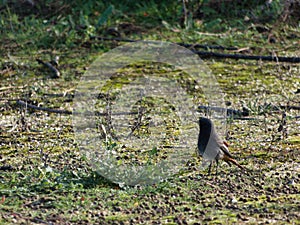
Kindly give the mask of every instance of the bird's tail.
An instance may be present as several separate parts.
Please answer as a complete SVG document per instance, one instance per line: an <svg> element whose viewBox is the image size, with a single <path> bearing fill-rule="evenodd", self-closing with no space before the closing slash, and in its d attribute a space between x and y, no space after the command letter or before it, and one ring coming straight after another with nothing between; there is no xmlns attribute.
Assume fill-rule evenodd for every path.
<svg viewBox="0 0 300 225"><path fill-rule="evenodd" d="M241 165L234 159L226 155L225 155L223 159L224 159L224 161L232 163L240 168L240 169L245 170L247 169Z"/></svg>

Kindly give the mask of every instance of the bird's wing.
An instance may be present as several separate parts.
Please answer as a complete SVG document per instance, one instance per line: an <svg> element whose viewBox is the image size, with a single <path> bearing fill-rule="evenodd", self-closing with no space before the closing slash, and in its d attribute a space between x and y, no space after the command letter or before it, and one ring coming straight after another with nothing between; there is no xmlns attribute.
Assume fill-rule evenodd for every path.
<svg viewBox="0 0 300 225"><path fill-rule="evenodd" d="M215 160L217 156L218 156L220 152L220 148L218 143L215 139L211 138L209 138L209 140L206 146L205 147L205 148L202 155L204 159L209 160Z"/></svg>

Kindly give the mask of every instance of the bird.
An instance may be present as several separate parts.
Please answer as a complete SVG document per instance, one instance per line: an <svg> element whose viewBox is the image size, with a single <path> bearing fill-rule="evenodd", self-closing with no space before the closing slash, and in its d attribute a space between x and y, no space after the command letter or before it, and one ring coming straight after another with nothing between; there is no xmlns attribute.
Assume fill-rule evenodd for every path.
<svg viewBox="0 0 300 225"><path fill-rule="evenodd" d="M213 122L209 119L208 118L200 117L199 121L199 125L200 129L198 139L198 153L206 160L210 161L209 169L208 173L210 174L213 161L216 161L217 166L216 169L216 173L217 175L218 164L220 159L224 160L224 161L230 165L231 165L231 163L243 170L246 170L243 166L238 163L229 152L227 142L223 141L216 132Z"/></svg>

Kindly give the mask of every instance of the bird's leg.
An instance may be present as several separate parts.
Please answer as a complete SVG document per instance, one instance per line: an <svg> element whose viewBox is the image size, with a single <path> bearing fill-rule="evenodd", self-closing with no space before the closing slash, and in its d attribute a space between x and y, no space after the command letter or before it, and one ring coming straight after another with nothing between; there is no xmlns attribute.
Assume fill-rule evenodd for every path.
<svg viewBox="0 0 300 225"><path fill-rule="evenodd" d="M208 174L209 176L211 172L212 162L212 161L211 160L209 167Z"/></svg>
<svg viewBox="0 0 300 225"><path fill-rule="evenodd" d="M216 159L216 177L218 174L218 167L219 163L218 159Z"/></svg>

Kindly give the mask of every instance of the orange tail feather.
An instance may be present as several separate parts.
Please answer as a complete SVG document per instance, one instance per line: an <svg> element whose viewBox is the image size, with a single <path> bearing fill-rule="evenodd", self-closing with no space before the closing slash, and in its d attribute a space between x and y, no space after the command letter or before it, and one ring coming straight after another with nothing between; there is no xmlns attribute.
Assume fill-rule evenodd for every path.
<svg viewBox="0 0 300 225"><path fill-rule="evenodd" d="M225 155L224 160L224 161L233 163L235 165L239 167L240 169L245 170L246 170L245 167L244 167L241 165L234 159Z"/></svg>

